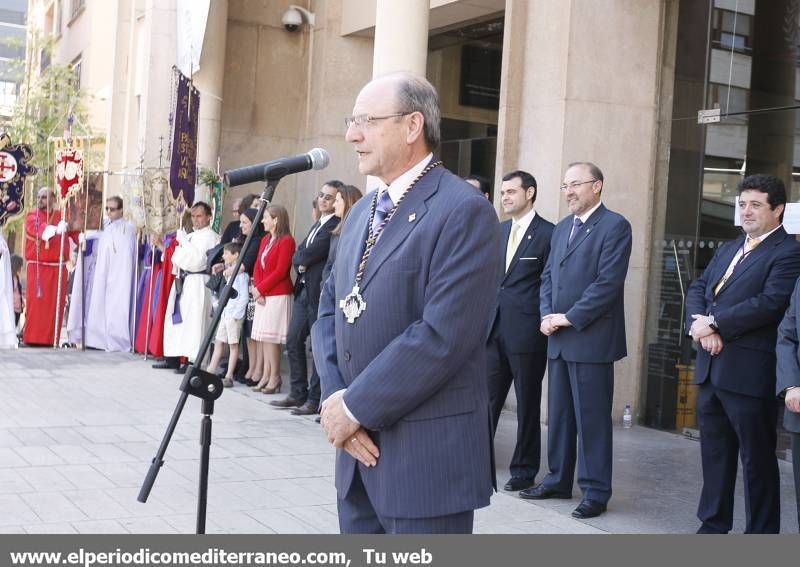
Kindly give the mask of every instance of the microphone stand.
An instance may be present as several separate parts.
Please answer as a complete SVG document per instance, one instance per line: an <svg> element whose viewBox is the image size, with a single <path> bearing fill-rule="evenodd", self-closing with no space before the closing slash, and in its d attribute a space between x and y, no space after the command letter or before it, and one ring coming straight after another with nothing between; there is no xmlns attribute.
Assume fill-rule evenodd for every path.
<svg viewBox="0 0 800 567"><path fill-rule="evenodd" d="M170 441L189 395L202 399L201 414L201 452L196 527L196 534L205 534L208 488L208 480L212 425L211 415L214 411L214 401L222 395L223 387L221 379L216 375L201 370L189 363L180 386L181 393L157 452L151 463L137 498L139 502L145 503L151 491L158 473L164 462L164 457ZM220 297L218 305L195 360L198 364L203 361L211 345L223 311L231 295L234 281L239 272L242 262L251 243L255 230L251 230L244 243L238 259ZM279 178L267 179L260 200L260 204L253 222L254 227L261 222L265 210L272 200Z"/></svg>

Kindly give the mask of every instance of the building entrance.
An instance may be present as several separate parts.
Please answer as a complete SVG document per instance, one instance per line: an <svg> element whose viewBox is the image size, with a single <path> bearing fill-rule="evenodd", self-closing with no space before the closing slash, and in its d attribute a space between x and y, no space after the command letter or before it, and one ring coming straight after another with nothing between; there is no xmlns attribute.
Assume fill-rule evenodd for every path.
<svg viewBox="0 0 800 567"><path fill-rule="evenodd" d="M499 102L503 36L503 16L495 16L487 19L447 30L438 30L430 37L427 75L439 92L442 111L442 142L439 155L447 168L463 177L472 174L480 175L493 182L495 174L498 112Z"/></svg>
<svg viewBox="0 0 800 567"><path fill-rule="evenodd" d="M662 128L662 137L668 136L669 158L666 177L658 185L647 319L645 424L662 429L693 430L696 426L693 388L689 384L696 350L683 328L685 292L692 280L701 273L721 244L742 234L735 224L736 186L746 174L767 173L784 179L791 202L800 199L800 12L800 4L795 0L680 0L675 44L672 121ZM698 111L717 109L720 121L699 125Z"/></svg>

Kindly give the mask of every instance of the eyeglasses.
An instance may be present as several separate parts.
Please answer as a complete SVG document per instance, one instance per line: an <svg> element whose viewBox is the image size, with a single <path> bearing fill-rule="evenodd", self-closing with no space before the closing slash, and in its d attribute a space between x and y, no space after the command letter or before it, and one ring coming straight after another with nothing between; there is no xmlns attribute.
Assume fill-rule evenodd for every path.
<svg viewBox="0 0 800 567"><path fill-rule="evenodd" d="M575 181L568 184L561 184L559 188L563 191L569 189L573 190L582 185L590 183L593 183L597 181L597 179L590 180L581 182Z"/></svg>
<svg viewBox="0 0 800 567"><path fill-rule="evenodd" d="M323 200L327 202L333 201L335 198L335 196L330 195L323 192L319 192L318 194L318 198Z"/></svg>
<svg viewBox="0 0 800 567"><path fill-rule="evenodd" d="M346 127L349 128L352 126L361 127L369 125L377 121L392 118L404 116L412 113L410 112L399 112L381 116L374 116L367 114L363 114L355 116L347 117L344 119Z"/></svg>

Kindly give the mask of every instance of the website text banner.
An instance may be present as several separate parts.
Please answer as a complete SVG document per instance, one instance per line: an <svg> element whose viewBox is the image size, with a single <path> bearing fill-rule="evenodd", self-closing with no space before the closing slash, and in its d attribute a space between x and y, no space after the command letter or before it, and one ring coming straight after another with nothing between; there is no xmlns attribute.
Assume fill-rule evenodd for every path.
<svg viewBox="0 0 800 567"><path fill-rule="evenodd" d="M796 564L800 555L800 538L796 536L739 536L543 535L405 536L267 535L211 535L205 536L147 535L92 535L80 536L58 535L0 535L0 566L60 567L77 565L84 567L127 566L282 567L465 567L626 565L641 564L650 567L691 567L697 565L724 565L728 567L762 565L766 556L772 564Z"/></svg>

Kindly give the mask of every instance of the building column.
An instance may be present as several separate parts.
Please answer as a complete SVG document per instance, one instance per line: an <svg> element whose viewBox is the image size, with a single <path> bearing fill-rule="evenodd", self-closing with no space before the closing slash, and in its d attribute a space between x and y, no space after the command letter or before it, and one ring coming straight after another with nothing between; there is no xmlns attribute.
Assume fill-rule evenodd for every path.
<svg viewBox="0 0 800 567"><path fill-rule="evenodd" d="M198 125L197 166L216 170L219 153L221 125L222 101L226 51L228 8L228 0L215 0L210 3L209 13L204 38L199 70L193 75L193 84L200 91L201 101ZM208 189L199 185L196 189L196 200L208 200Z"/></svg>
<svg viewBox="0 0 800 567"><path fill-rule="evenodd" d="M428 50L429 0L377 0L373 66L373 77L397 71L407 71L424 77L426 73L427 55Z"/></svg>

